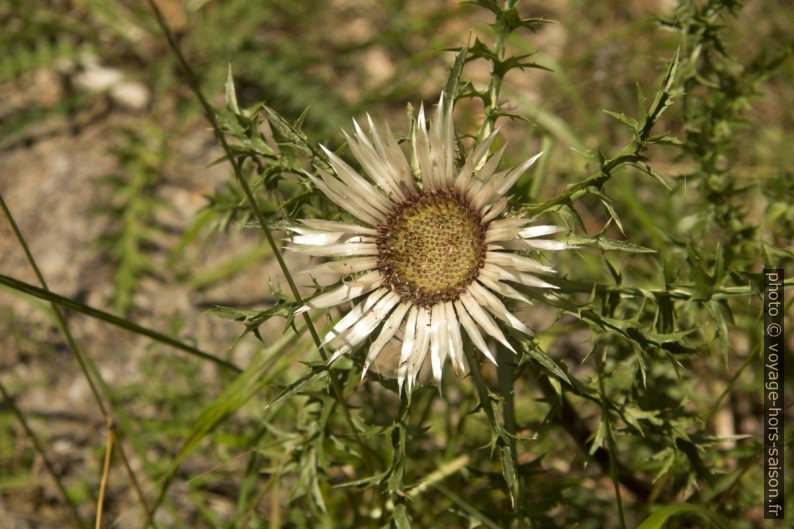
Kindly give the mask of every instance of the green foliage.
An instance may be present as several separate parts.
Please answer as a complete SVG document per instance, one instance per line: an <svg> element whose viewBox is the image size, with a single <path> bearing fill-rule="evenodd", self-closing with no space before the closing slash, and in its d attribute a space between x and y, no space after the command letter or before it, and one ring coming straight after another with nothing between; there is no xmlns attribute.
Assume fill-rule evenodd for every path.
<svg viewBox="0 0 794 529"><path fill-rule="evenodd" d="M678 515L697 514L712 521L718 527L723 527L716 521L717 517L707 510L697 506L688 504L679 504L677 505L671 505L660 508L639 525L636 529L659 529L671 518Z"/></svg>
<svg viewBox="0 0 794 529"><path fill-rule="evenodd" d="M0 37L0 49L4 50L0 63L0 81L7 81L27 74L37 69L53 66L58 62L77 58L78 54L87 52L90 48L81 42L90 30L75 17L58 12L53 6L37 5L21 0L10 0L0 10L0 23L5 29Z"/></svg>
<svg viewBox="0 0 794 529"><path fill-rule="evenodd" d="M112 257L112 262L116 269L114 281L115 290L113 303L117 312L125 316L134 304L133 298L143 276L154 271L155 267L150 256L152 248L156 248L162 236L162 228L157 225L156 211L164 206L155 194L168 153L167 144L162 131L155 127L150 127L145 131L129 128L122 129L123 143L112 151L118 162L120 172L106 176L104 181L112 191L113 197L109 206L103 213L109 218L109 228L102 240Z"/></svg>

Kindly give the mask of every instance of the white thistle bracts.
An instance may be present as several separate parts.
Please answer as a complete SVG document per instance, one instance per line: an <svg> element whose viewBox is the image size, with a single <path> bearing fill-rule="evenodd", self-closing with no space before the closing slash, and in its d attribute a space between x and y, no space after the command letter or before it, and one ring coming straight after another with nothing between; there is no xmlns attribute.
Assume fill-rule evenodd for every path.
<svg viewBox="0 0 794 529"><path fill-rule="evenodd" d="M322 192L361 223L308 219L291 228L290 250L312 256L342 258L301 270L305 274L337 274L340 284L310 300L295 313L355 303L323 339L334 347L333 361L372 337L365 359L363 377L391 340L401 340L396 370L400 389L413 390L421 367L428 362L434 379L439 383L447 358L459 374L467 372L462 329L476 349L492 362L497 363L485 340L493 340L514 351L501 326L529 335L532 331L505 306L503 298L530 303L520 286L549 289L557 288L535 274L553 274L555 270L523 253L563 250L573 246L547 237L565 230L557 226L529 226L529 219L504 216L508 191L541 154L535 155L517 167L497 172L503 150L488 156L496 131L468 153L462 166L455 168L455 137L450 106L442 97L432 119L426 120L424 108L420 108L410 143L419 174L418 181L403 151L389 128L379 129L368 116L369 134L354 120L355 134L346 136L351 151L368 178L363 176L331 151L324 149L335 174L321 171L310 178Z"/></svg>

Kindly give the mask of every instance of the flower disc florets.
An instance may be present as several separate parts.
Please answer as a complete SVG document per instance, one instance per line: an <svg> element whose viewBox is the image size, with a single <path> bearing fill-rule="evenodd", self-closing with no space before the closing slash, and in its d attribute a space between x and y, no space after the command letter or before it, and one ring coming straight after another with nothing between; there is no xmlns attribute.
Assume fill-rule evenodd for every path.
<svg viewBox="0 0 794 529"><path fill-rule="evenodd" d="M435 190L414 195L397 206L392 214L377 232L378 266L385 280L402 299L418 305L429 306L439 302L454 301L477 276L484 263L485 255L485 229L481 215L455 190Z"/></svg>

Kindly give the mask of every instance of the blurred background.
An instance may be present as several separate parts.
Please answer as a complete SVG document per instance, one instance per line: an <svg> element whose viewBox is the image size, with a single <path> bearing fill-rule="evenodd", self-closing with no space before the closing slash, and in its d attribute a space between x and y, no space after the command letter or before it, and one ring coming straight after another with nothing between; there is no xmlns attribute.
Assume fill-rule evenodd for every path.
<svg viewBox="0 0 794 529"><path fill-rule="evenodd" d="M215 163L222 155L197 102L145 2L92 0L1 0L0 11L0 191L53 292L163 332L243 365L264 345L237 323L205 311L216 304L260 311L275 303L281 277L259 232L247 225L227 163ZM340 131L368 112L405 134L406 103L433 105L446 81L456 47L493 39L492 14L476 5L440 0L334 0L328 1L156 0L212 104L224 107L224 81L231 66L241 107L263 101L291 121L301 119L308 138L335 147L343 141ZM504 108L528 120L501 119L509 161L522 160L542 148L549 154L544 179L522 182L517 191L525 200L539 201L554 195L598 168L589 153L616 153L631 134L602 108L636 117L638 89L651 99L682 38L674 0L549 0L520 2L521 14L556 21L512 34L507 44L510 54L535 53L532 60L552 70L510 71L502 90ZM740 203L739 227L763 226L762 240L790 249L794 122L794 63L789 59L762 76L749 67L763 50L790 50L794 37L794 5L784 0L749 0L719 18L728 55L734 62L723 70L735 81L714 91L730 95L713 130L727 146L710 163L731 165L732 187L703 187L703 166L685 151L655 146L649 154L654 169L676 187L674 199L653 179L627 170L615 178L612 197L629 241L657 249L698 223L686 205L707 200L717 212L720 204ZM106 424L47 304L6 287L0 288L0 380L44 443L53 466L84 519L93 519L106 442ZM197 413L228 385L229 378L212 365L84 315L66 313L68 325L133 426L129 460L149 498L194 423ZM292 511L311 510L278 484L240 506L238 490L268 476L265 462L252 463L251 452L270 450L252 443L268 401L305 370L298 355L280 370L276 389L268 388L183 463L167 496L162 527L304 527L315 522ZM6 399L0 403L0 528L66 527L69 510ZM554 452L552 438L545 461L558 495L537 507L562 527L607 527L616 521L596 507L606 480L584 464L572 444ZM117 460L109 477L105 519L107 527L142 527L143 519L136 495ZM746 371L724 419L729 435L748 434L759 429L756 377ZM39 284L6 218L0 221L0 273L29 283ZM746 298L729 336L732 367L741 363L759 337L753 323L759 300ZM694 385L704 401L723 390L736 371L724 368L718 354L689 366L704 386ZM662 275L635 258L613 263L633 285L660 284ZM684 104L672 108L658 129L683 139L695 134ZM459 132L476 133L484 111L475 100L462 100L455 114ZM735 270L759 272L762 248L733 240ZM595 201L576 207L585 233L596 234L610 217ZM571 256L558 267L579 279L608 277L604 267ZM730 498L745 528L761 523L755 495ZM490 64L476 60L465 67L463 77L481 88L489 81ZM563 499L570 461L583 463L575 479L592 492ZM545 340L554 352L577 343L588 338L560 331ZM264 322L261 334L275 338L285 332L282 318ZM261 193L266 213L279 212L284 195ZM709 256L719 245L719 227L700 240ZM364 477L341 466L331 483ZM376 513L364 514L353 526L378 526ZM714 332L702 341L717 352L719 337ZM684 253L671 266L685 269L691 261ZM530 423L543 417L528 411L520 420ZM539 314L536 319L549 325L555 315ZM572 504L570 516L553 510ZM613 224L608 235L624 238ZM790 259L790 253L774 255L772 260Z"/></svg>

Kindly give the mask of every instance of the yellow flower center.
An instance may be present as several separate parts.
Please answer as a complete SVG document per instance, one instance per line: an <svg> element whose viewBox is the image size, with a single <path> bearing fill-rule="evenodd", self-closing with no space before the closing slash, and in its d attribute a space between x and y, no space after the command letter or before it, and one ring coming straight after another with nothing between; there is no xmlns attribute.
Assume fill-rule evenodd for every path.
<svg viewBox="0 0 794 529"><path fill-rule="evenodd" d="M403 300L426 306L445 301L455 300L478 275L484 261L485 251L485 228L480 215L454 190L443 190L419 194L400 204L380 229L378 238L379 268L391 288L399 294Z"/></svg>

